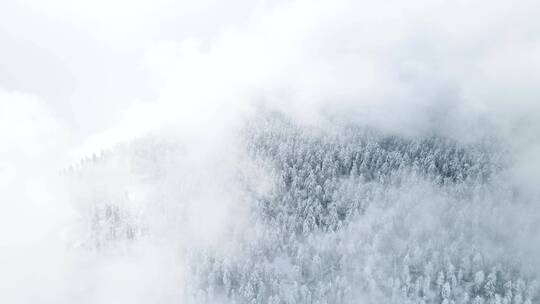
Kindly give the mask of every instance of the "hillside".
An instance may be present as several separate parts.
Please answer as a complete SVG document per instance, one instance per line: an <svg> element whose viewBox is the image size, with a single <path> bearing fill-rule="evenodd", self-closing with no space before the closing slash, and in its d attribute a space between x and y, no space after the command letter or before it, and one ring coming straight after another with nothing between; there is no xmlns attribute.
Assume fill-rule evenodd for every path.
<svg viewBox="0 0 540 304"><path fill-rule="evenodd" d="M178 140L153 135L136 140L83 163L65 174L73 183L81 213L78 249L108 255L128 255L139 247L158 241L174 254L173 262L182 265L185 286L177 296L187 303L356 303L361 300L371 303L532 303L538 300L536 273L526 250L518 250L518 232L526 239L534 232L534 222L525 216L531 207L526 196L507 180L507 172L513 157L496 138L486 137L475 142L464 143L436 134L409 136L392 134L356 123L344 124L333 123L334 128L300 125L284 115L269 112L257 115L235 131L235 148L204 147L199 150Z"/></svg>

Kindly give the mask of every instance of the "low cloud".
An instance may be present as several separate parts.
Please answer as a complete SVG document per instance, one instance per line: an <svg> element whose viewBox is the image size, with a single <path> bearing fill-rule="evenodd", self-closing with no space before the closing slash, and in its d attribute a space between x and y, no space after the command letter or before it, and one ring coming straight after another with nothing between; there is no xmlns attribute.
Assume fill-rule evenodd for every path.
<svg viewBox="0 0 540 304"><path fill-rule="evenodd" d="M8 275L0 283L10 291L1 295L10 303L41 301L53 303L74 302L168 302L185 297L193 265L186 264L189 245L225 256L246 254L236 244L260 233L250 220L250 197L260 198L272 191L275 171L249 158L244 141L238 135L260 111L279 112L302 128L355 124L412 140L437 135L464 145L493 140L509 157L503 176L514 189L523 205L505 214L511 231L520 231L513 221L523 216L523 229L535 229L538 216L533 207L537 199L539 132L540 35L538 31L540 6L533 1L469 1L417 0L406 3L390 0L376 2L343 0L247 1L122 1L8 0L0 5L0 121L0 194L0 218L6 229L1 229L0 264ZM86 249L90 238L107 238L105 230L93 235L89 226L110 218L114 206L127 205L120 232L130 235L133 222L142 227L137 242L126 236L120 246L98 252ZM511 244L531 257L540 252L530 233ZM416 229L432 229L438 214L425 213L430 222ZM160 156L143 148L156 146ZM122 282L135 278L134 288Z"/></svg>

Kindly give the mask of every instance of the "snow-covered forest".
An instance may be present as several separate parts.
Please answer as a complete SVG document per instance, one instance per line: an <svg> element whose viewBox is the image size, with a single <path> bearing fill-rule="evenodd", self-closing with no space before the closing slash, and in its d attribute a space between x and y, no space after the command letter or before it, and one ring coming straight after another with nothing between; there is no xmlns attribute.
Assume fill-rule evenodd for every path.
<svg viewBox="0 0 540 304"><path fill-rule="evenodd" d="M1 0L0 5L0 304L533 304L540 303L540 6L535 0L379 0L196 0Z"/></svg>
<svg viewBox="0 0 540 304"><path fill-rule="evenodd" d="M516 249L518 231L524 239L535 233L536 222L527 223L521 217L532 204L505 177L512 156L496 138L490 137L466 144L435 134L411 137L393 134L356 124L340 124L329 120L330 128L298 125L279 113L264 111L235 131L239 139L234 158L217 154L203 176L196 176L183 161L187 151L175 140L150 136L84 161L66 172L65 176L76 183L81 212L80 230L85 237L78 246L84 250L117 254L149 239L175 231L166 237L182 239L181 233L194 229L214 229L225 244L213 239L206 243L190 240L178 249L185 264L186 286L180 297L186 303L353 303L359 301L391 303L532 303L538 300L538 283L528 252ZM202 196L209 200L220 197L229 208L240 208L233 200L242 201L242 210L225 210L231 221L216 228L206 228L200 209L210 213L224 207L203 203ZM103 184L88 183L88 179L103 179ZM190 215L204 223L190 223ZM129 179L117 178L122 173Z"/></svg>

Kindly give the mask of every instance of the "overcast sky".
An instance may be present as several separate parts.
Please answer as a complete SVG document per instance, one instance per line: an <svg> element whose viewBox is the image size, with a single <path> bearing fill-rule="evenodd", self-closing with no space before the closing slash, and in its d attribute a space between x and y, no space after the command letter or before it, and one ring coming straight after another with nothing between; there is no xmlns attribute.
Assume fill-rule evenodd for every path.
<svg viewBox="0 0 540 304"><path fill-rule="evenodd" d="M82 1L52 0L47 1L9 0L0 3L0 89L4 91L3 103L9 108L14 103L5 94L21 93L30 96L64 126L71 145L79 146L91 141L103 141L103 145L129 137L169 115L171 120L188 120L205 115L218 104L234 107L262 100L307 118L314 116L321 106L360 108L375 104L380 108L365 119L395 121L389 125L404 123L408 129L429 126L429 115L411 115L420 111L452 108L460 116L494 111L501 123L513 123L518 116L538 107L536 100L540 70L540 23L535 20L539 10L534 1L461 1L419 0L406 3L391 0L374 3L367 1L243 1L211 1L138 0ZM112 129L109 139L95 140Z"/></svg>
<svg viewBox="0 0 540 304"><path fill-rule="evenodd" d="M249 1L235 1L227 4L222 1L171 1L167 0L149 1L66 1L62 0L40 1L2 1L0 12L0 43L2 51L0 58L0 87L5 90L27 93L40 99L79 136L85 136L110 127L118 117L119 113L135 100L153 100L158 93L150 80L150 75L144 65L145 54L152 45L160 41L181 41L191 36L206 42L212 40L226 27L242 26L253 12L256 3Z"/></svg>

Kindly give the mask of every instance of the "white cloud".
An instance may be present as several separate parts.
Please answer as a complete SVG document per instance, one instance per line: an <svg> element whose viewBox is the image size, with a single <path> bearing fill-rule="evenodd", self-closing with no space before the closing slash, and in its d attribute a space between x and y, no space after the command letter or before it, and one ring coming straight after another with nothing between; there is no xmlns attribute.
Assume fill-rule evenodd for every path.
<svg viewBox="0 0 540 304"><path fill-rule="evenodd" d="M465 141L487 134L499 135L520 160L509 174L527 192L534 194L537 164L540 63L539 5L532 1L454 1L434 0L396 1L305 0L287 1L198 1L146 0L52 1L8 0L0 5L0 87L9 89L0 91L0 191L3 195L0 213L2 247L1 262L15 278L0 280L0 284L14 288L7 298L15 302L22 293L20 282L36 287L44 279L50 284L38 289L44 298L56 303L55 292L76 287L63 281L66 272L79 279L79 255L65 257L63 229L74 226L76 211L67 197L67 185L55 178L57 171L73 160L150 133L172 132L191 146L188 168L198 183L213 182L215 187L191 196L187 239L210 243L217 242L230 227L229 208L237 197L229 192L225 181L206 176L211 171L206 161L218 159L224 148L234 143L228 132L255 108L263 105L285 112L303 123L318 123L328 112L386 130L408 134L436 131ZM120 301L142 300L130 298L130 287L118 282L134 274L140 287L150 285L159 299L159 286L150 284L144 274L153 269L163 270L168 277L160 281L170 291L180 279L155 257L174 260L167 249L153 244L134 261L92 260L100 266L82 283L81 294L92 294L99 303L112 294ZM86 289L95 280L104 280L97 293ZM122 171L104 182L127 179L130 174ZM118 293L109 292L107 284L122 288ZM143 260L141 273L134 268ZM210 226L209 230L201 231L200 226ZM213 206L218 197L222 204Z"/></svg>

